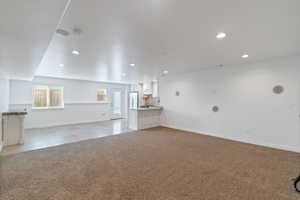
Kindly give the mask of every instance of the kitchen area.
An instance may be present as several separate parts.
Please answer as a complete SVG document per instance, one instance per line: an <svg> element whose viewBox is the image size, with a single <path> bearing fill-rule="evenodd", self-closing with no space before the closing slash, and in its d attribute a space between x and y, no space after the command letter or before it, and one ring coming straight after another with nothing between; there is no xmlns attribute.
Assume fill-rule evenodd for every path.
<svg viewBox="0 0 300 200"><path fill-rule="evenodd" d="M160 126L161 117L161 113L163 109L160 105L159 90L158 84L160 83L157 80L153 81L148 81L141 82L137 85L132 88L131 92L129 92L129 100L128 121L128 125L130 129L135 130L139 130L156 127Z"/></svg>

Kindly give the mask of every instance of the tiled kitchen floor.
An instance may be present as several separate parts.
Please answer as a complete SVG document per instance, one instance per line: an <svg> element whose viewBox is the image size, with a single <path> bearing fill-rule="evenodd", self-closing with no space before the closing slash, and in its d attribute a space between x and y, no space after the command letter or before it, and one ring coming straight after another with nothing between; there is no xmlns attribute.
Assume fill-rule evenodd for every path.
<svg viewBox="0 0 300 200"><path fill-rule="evenodd" d="M70 143L76 142L78 141L102 137L124 133L131 131L128 127L127 120L123 119L118 119L120 120L115 120L84 124L71 125L39 129L29 129L25 130L24 139L25 141L23 145L17 145L4 148L3 152L0 153L0 155L7 155L11 154L39 149Z"/></svg>

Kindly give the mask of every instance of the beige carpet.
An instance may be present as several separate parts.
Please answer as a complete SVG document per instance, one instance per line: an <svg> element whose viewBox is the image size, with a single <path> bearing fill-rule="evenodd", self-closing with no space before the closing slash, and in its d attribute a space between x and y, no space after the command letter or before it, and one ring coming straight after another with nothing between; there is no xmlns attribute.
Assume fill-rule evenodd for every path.
<svg viewBox="0 0 300 200"><path fill-rule="evenodd" d="M290 178L295 177L300 171L300 154L282 151L235 142L164 128L158 128L149 130L92 140L8 156L0 158L0 200L7 200L218 200L299 200L300 196L294 192L291 186Z"/></svg>

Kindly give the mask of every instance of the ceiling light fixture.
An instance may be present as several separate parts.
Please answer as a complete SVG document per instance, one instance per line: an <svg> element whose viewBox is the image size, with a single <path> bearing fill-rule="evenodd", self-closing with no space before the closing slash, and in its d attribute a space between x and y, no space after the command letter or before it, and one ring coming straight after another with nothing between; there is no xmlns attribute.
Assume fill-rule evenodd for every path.
<svg viewBox="0 0 300 200"><path fill-rule="evenodd" d="M242 58L248 58L250 56L248 54L244 54L243 56L242 54Z"/></svg>
<svg viewBox="0 0 300 200"><path fill-rule="evenodd" d="M73 50L72 53L74 55L79 55L81 53L79 51L75 50Z"/></svg>
<svg viewBox="0 0 300 200"><path fill-rule="evenodd" d="M59 64L59 67L64 67L64 64Z"/></svg>
<svg viewBox="0 0 300 200"><path fill-rule="evenodd" d="M222 39L226 37L226 33L222 32L221 32L217 34L216 37L218 39Z"/></svg>
<svg viewBox="0 0 300 200"><path fill-rule="evenodd" d="M126 73L122 73L122 75L124 78L127 74Z"/></svg>
<svg viewBox="0 0 300 200"><path fill-rule="evenodd" d="M166 75L170 72L168 70L164 70L163 73L163 75Z"/></svg>
<svg viewBox="0 0 300 200"><path fill-rule="evenodd" d="M134 67L136 65L133 63L129 65L132 67Z"/></svg>

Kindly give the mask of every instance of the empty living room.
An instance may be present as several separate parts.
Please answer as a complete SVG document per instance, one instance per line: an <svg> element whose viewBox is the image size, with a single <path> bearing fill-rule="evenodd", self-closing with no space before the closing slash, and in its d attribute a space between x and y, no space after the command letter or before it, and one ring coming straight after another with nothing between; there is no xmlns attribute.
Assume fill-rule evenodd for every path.
<svg viewBox="0 0 300 200"><path fill-rule="evenodd" d="M300 0L74 0L0 0L0 200L296 200L300 198Z"/></svg>

